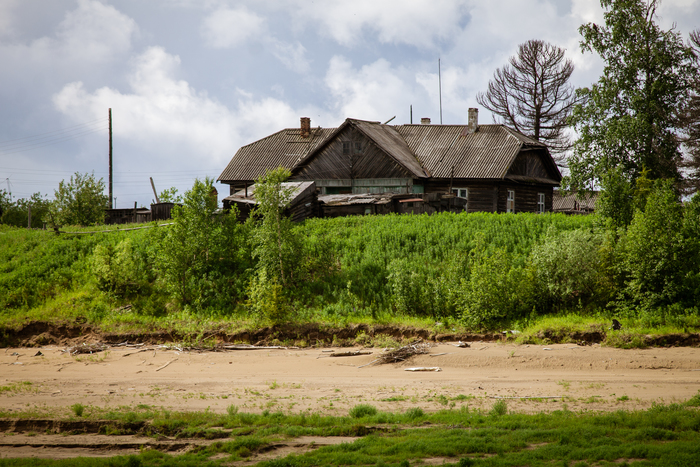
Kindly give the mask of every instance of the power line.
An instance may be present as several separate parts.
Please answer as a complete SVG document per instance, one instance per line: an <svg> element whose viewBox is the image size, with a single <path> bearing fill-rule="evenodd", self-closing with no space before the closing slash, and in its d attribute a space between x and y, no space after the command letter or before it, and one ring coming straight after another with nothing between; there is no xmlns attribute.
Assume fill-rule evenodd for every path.
<svg viewBox="0 0 700 467"><path fill-rule="evenodd" d="M55 133L70 132L82 127L94 125L98 123L105 123L108 118L104 117L93 121L75 125L73 126L38 134L25 137L8 140L0 141L0 146L12 142L35 139L41 139L51 137L47 136Z"/></svg>
<svg viewBox="0 0 700 467"><path fill-rule="evenodd" d="M68 134L60 136L60 135L53 137L54 138L43 142L28 143L24 145L19 145L11 146L5 149L0 148L0 152L4 155L8 155L26 151L28 151L63 142L78 138L84 136L104 131L106 128L96 128L98 129L87 130L77 133L69 135Z"/></svg>

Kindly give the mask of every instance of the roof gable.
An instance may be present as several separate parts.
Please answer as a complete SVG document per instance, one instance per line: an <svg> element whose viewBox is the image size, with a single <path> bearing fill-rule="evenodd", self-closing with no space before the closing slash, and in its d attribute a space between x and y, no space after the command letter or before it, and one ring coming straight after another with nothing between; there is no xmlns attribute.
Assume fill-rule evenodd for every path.
<svg viewBox="0 0 700 467"><path fill-rule="evenodd" d="M370 141L395 163L404 169L411 176L417 178L426 178L428 175L406 142L393 126L383 125L378 122L373 122L347 118L343 124L334 131L320 144L306 154L297 164L297 168L292 172L297 173L302 167L312 165L311 161L324 151L327 147L337 141L341 134L345 133L350 129L356 131ZM379 178L387 178L391 175L383 175Z"/></svg>

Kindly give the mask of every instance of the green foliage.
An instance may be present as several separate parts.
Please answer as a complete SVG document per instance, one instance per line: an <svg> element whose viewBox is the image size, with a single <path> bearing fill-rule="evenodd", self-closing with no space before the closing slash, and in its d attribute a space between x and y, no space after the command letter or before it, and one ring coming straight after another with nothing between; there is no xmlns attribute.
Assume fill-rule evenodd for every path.
<svg viewBox="0 0 700 467"><path fill-rule="evenodd" d="M468 326L475 329L492 329L506 320L516 319L530 311L532 305L531 292L527 289L531 281L526 280L527 270L514 264L512 257L505 249L501 248L489 255L481 244L475 250L471 264L469 279L463 279L458 301L458 308L461 312L461 319Z"/></svg>
<svg viewBox="0 0 700 467"><path fill-rule="evenodd" d="M165 189L160 193L158 198L161 203L182 203L183 199L181 195L178 194L178 189L175 187L170 187L172 188Z"/></svg>
<svg viewBox="0 0 700 467"><path fill-rule="evenodd" d="M300 279L299 257L301 252L301 244L294 234L292 221L285 213L293 194L293 188L284 187L283 183L289 178L290 172L281 167L269 171L256 181L254 194L257 204L249 222L253 235L253 256L257 261L257 273L249 285L249 306L255 313L274 322L280 322L289 319L290 306L287 289Z"/></svg>
<svg viewBox="0 0 700 467"><path fill-rule="evenodd" d="M644 211L637 210L628 230L627 236L622 246L626 254L625 263L630 279L627 285L626 295L629 300L640 304L643 309L650 309L674 303L681 297L685 275L696 267L690 264L684 254L683 223L683 209L674 190L669 182L659 182L649 197Z"/></svg>
<svg viewBox="0 0 700 467"><path fill-rule="evenodd" d="M46 219L53 226L75 225L86 226L104 223L105 211L110 205L110 201L104 192L105 186L103 179L96 180L94 174L83 174L76 172L67 183L64 179L59 184L58 189L54 191L54 200L51 204Z"/></svg>
<svg viewBox="0 0 700 467"><path fill-rule="evenodd" d="M630 223L634 214L633 193L634 192L632 183L627 179L621 167L616 167L600 175L600 181L601 189L596 205L596 214L605 219L609 219L611 227L616 229L627 227Z"/></svg>
<svg viewBox="0 0 700 467"><path fill-rule="evenodd" d="M86 408L83 404L79 403L78 403L71 405L71 409L76 416L78 417L82 417L85 409Z"/></svg>
<svg viewBox="0 0 700 467"><path fill-rule="evenodd" d="M580 305L585 306L591 303L604 304L610 299L611 290L606 286L600 251L603 241L601 234L585 229L558 232L552 229L540 244L533 248L530 257L530 266L536 281L536 287L547 309L566 309Z"/></svg>
<svg viewBox="0 0 700 467"><path fill-rule="evenodd" d="M0 190L0 223L20 227L27 227L29 222L29 216L31 212L31 228L39 228L43 227L43 220L46 216L49 210L50 202L42 197L40 193L35 193L28 199L21 198L13 202L9 196L4 190Z"/></svg>
<svg viewBox="0 0 700 467"><path fill-rule="evenodd" d="M211 178L203 181L196 180L192 188L185 193L183 205L173 207L173 225L163 228L154 229L156 250L154 254L159 280L171 296L184 306L193 306L199 310L215 307L222 311L230 311L237 300L242 296L245 282L244 270L248 267L249 254L242 227L236 221L236 212L227 215L217 213L217 200L211 196L213 184Z"/></svg>
<svg viewBox="0 0 700 467"><path fill-rule="evenodd" d="M295 269L294 261L299 251L298 243L292 233L292 223L290 218L284 214L285 209L289 206L294 190L282 185L291 176L289 170L280 167L269 171L263 176L256 180L254 196L258 204L253 214L252 219L256 226L253 236L254 246L253 254L258 262L258 270L263 272L265 280L285 285L290 284L295 275Z"/></svg>
<svg viewBox="0 0 700 467"><path fill-rule="evenodd" d="M584 52L595 52L605 61L604 71L597 83L577 91L583 101L574 108L572 120L580 138L575 142L574 155L569 161L571 174L566 183L579 190L593 187L597 181L603 181L607 173L617 166L625 180L633 184L645 166L653 179L666 178L675 180L679 179L678 165L680 158L676 110L688 100L691 80L698 74L692 48L685 44L680 34L672 30L664 31L655 23L658 0L601 0L605 21L604 25L590 23L582 25L579 30L582 36L581 46Z"/></svg>
<svg viewBox="0 0 700 467"><path fill-rule="evenodd" d="M500 399L494 403L490 412L490 415L497 417L499 417L507 414L507 403L504 399Z"/></svg>
<svg viewBox="0 0 700 467"><path fill-rule="evenodd" d="M138 260L144 258L135 250L133 239L127 238L120 241L114 246L105 243L96 245L93 251L92 260L92 271L100 289L123 295L138 291L147 280L146 274L147 266Z"/></svg>
<svg viewBox="0 0 700 467"><path fill-rule="evenodd" d="M349 415L353 418L357 418L370 417L376 415L378 411L374 406L367 404L358 404L349 411Z"/></svg>

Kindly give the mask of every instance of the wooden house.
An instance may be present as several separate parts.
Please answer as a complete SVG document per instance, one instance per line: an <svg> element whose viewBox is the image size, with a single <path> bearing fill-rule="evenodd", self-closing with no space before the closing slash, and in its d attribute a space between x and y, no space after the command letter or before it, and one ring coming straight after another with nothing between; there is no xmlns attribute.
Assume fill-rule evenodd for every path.
<svg viewBox="0 0 700 467"><path fill-rule="evenodd" d="M478 125L478 109L470 109L468 125L431 125L428 118L421 124L390 125L348 118L337 128L311 128L310 119L302 117L300 128L282 130L239 149L217 180L230 186L231 194L244 190L268 170L281 166L290 169L292 181L313 181L318 192L320 208L319 215L324 215L324 207L331 206L324 197L336 195L365 195L366 201L376 194L392 199L401 197L398 203L390 202L390 212L434 212L438 210L454 210L502 212L546 212L552 210L553 190L561 182L561 175L546 146L503 125L494 124ZM347 204L356 206L347 214L384 212L375 201L360 209L362 196Z"/></svg>
<svg viewBox="0 0 700 467"><path fill-rule="evenodd" d="M318 198L315 184L312 180L305 182L288 182L282 183L282 188L290 191L290 201L285 213L291 217L293 221L298 222L311 217L319 217L319 209ZM244 221L249 218L251 213L258 203L255 197L255 183L253 185L237 192L223 199L223 206L225 211L228 211L234 204L238 210L239 220Z"/></svg>

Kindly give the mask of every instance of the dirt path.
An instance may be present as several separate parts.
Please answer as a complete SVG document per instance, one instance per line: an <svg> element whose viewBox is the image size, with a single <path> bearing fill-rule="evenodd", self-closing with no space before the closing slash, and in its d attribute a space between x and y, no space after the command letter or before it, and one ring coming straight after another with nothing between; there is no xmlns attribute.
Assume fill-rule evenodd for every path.
<svg viewBox="0 0 700 467"><path fill-rule="evenodd" d="M700 348L661 348L630 350L568 344L544 346L519 346L489 342L472 342L470 348L460 348L444 343L432 347L430 355L415 356L406 363L360 367L373 361L381 349L373 349L372 355L330 359L327 349L229 351L225 352L182 352L174 350L151 350L135 353L134 349L116 348L90 355L70 356L59 347L7 349L0 352L0 408L6 411L23 411L34 408L54 410L57 416L65 416L74 403L105 408L143 404L174 410L210 410L223 413L229 405L237 405L241 411L258 412L265 410L291 412L310 411L344 416L356 404L369 403L382 410L399 411L418 406L429 412L448 407L490 408L497 398L507 398L509 410L528 412L552 411L566 407L571 410L598 411L648 408L653 404L685 401L700 391ZM440 367L440 372L407 372L407 367Z"/></svg>

